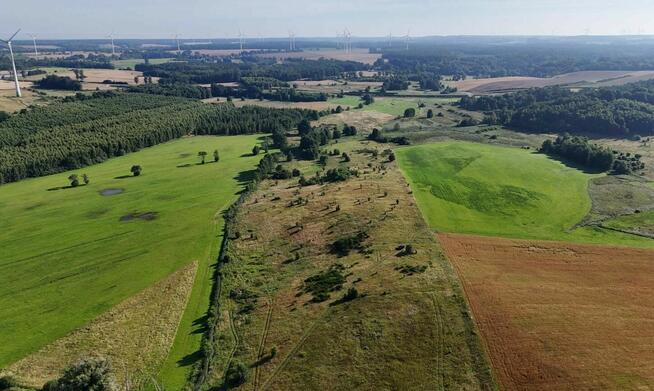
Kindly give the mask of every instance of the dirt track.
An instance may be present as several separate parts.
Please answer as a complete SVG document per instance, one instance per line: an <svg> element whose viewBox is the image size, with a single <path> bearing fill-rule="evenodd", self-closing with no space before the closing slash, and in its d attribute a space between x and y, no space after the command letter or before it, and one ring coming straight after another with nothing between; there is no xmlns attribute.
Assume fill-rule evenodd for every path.
<svg viewBox="0 0 654 391"><path fill-rule="evenodd" d="M447 234L442 234L439 239L461 278L478 326L486 343L498 382L505 390L599 390L654 389L654 251L550 242L514 240Z"/></svg>

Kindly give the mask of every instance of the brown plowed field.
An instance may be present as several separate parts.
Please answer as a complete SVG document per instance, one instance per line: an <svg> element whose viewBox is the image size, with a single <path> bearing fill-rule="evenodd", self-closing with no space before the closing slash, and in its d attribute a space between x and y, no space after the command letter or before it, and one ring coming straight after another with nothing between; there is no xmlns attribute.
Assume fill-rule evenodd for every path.
<svg viewBox="0 0 654 391"><path fill-rule="evenodd" d="M503 390L654 390L654 251L564 243L503 239L450 234L438 236L446 254L455 267L462 281L477 324L487 347L497 379Z"/></svg>

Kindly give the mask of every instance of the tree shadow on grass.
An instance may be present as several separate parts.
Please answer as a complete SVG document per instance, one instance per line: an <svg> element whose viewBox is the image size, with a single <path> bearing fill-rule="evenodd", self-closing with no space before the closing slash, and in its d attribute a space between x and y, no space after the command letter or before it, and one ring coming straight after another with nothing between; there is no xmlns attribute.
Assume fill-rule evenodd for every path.
<svg viewBox="0 0 654 391"><path fill-rule="evenodd" d="M204 356L204 354L201 349L196 350L196 351L185 356L181 359L177 361L178 365L183 367L190 366L201 360Z"/></svg>
<svg viewBox="0 0 654 391"><path fill-rule="evenodd" d="M257 170L248 170L246 171L242 171L237 174L234 178L237 182L239 186L244 186L248 184L254 180L255 179ZM242 193L244 191L240 191L238 194Z"/></svg>
<svg viewBox="0 0 654 391"><path fill-rule="evenodd" d="M66 186L54 187L46 189L48 191L53 191L69 189L77 188L86 186L86 184L81 184L77 186L72 186L70 185Z"/></svg>
<svg viewBox="0 0 654 391"><path fill-rule="evenodd" d="M606 172L606 171L599 170L584 166L571 160L557 155L551 155L536 151L532 154L539 154L544 155L550 160L561 163L567 167L570 168L576 169L586 174L598 174Z"/></svg>
<svg viewBox="0 0 654 391"><path fill-rule="evenodd" d="M210 315L206 314L194 320L192 324L194 328L193 329L192 334L203 334L208 331L208 324L209 316Z"/></svg>
<svg viewBox="0 0 654 391"><path fill-rule="evenodd" d="M122 176L117 176L113 178L115 179L124 179L135 178L135 176L133 175L120 175Z"/></svg>

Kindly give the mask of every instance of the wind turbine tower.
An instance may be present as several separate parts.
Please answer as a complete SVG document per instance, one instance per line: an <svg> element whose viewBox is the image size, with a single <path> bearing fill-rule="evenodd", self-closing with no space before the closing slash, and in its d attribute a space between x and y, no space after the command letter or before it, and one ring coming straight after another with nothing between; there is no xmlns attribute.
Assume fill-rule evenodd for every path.
<svg viewBox="0 0 654 391"><path fill-rule="evenodd" d="M351 53L352 48L351 45L351 32L346 28L344 31L343 35L344 37L344 42L345 52L347 53Z"/></svg>
<svg viewBox="0 0 654 391"><path fill-rule="evenodd" d="M114 57L116 55L115 48L113 33L113 31L111 34L106 37L110 39L110 40L112 51L112 57Z"/></svg>
<svg viewBox="0 0 654 391"><path fill-rule="evenodd" d="M38 53L36 41L36 35L32 34L29 34L33 41L33 45L34 51L35 56L38 56Z"/></svg>
<svg viewBox="0 0 654 391"><path fill-rule="evenodd" d="M20 28L17 32L12 35L9 39L5 40L0 40L1 41L7 44L8 47L10 52L10 57L11 59L14 78L16 95L19 98L23 97L22 96L20 86L18 79L14 56L12 46L12 41L15 36L20 32Z"/></svg>
<svg viewBox="0 0 654 391"><path fill-rule="evenodd" d="M177 33L175 36L175 39L177 47L177 54L180 55L181 53L181 48L179 39L179 35Z"/></svg>
<svg viewBox="0 0 654 391"><path fill-rule="evenodd" d="M289 51L293 52L294 51L296 50L296 36L294 32L290 31L289 32Z"/></svg>
<svg viewBox="0 0 654 391"><path fill-rule="evenodd" d="M240 29L238 35L239 40L240 52L243 52L244 48L244 36Z"/></svg>
<svg viewBox="0 0 654 391"><path fill-rule="evenodd" d="M406 36L405 35L406 44L406 48L407 52L409 50L410 34L410 30L408 30Z"/></svg>

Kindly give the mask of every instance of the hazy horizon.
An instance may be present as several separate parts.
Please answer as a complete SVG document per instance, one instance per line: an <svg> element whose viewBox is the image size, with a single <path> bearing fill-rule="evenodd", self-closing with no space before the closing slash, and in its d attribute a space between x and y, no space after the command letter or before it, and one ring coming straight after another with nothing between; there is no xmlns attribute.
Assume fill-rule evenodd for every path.
<svg viewBox="0 0 654 391"><path fill-rule="evenodd" d="M285 37L291 29L300 37L332 37L347 27L355 37L403 36L410 30L412 36L493 35L547 36L620 35L654 34L654 24L648 16L654 13L654 3L643 0L628 0L621 2L606 0L584 0L572 2L559 0L536 0L528 2L515 0L462 0L454 4L450 2L409 0L401 3L389 0L324 0L309 2L297 0L283 0L275 1L255 0L236 2L201 0L191 0L184 3L168 0L153 0L146 4L125 0L85 2L81 0L60 0L55 7L44 5L42 0L24 0L4 5L0 18L0 35L9 36L19 28L23 30L16 39L27 39L31 33L43 39L95 39L104 38L113 31L115 38L162 39L178 34L184 39L234 38L241 31L247 38L268 37Z"/></svg>

